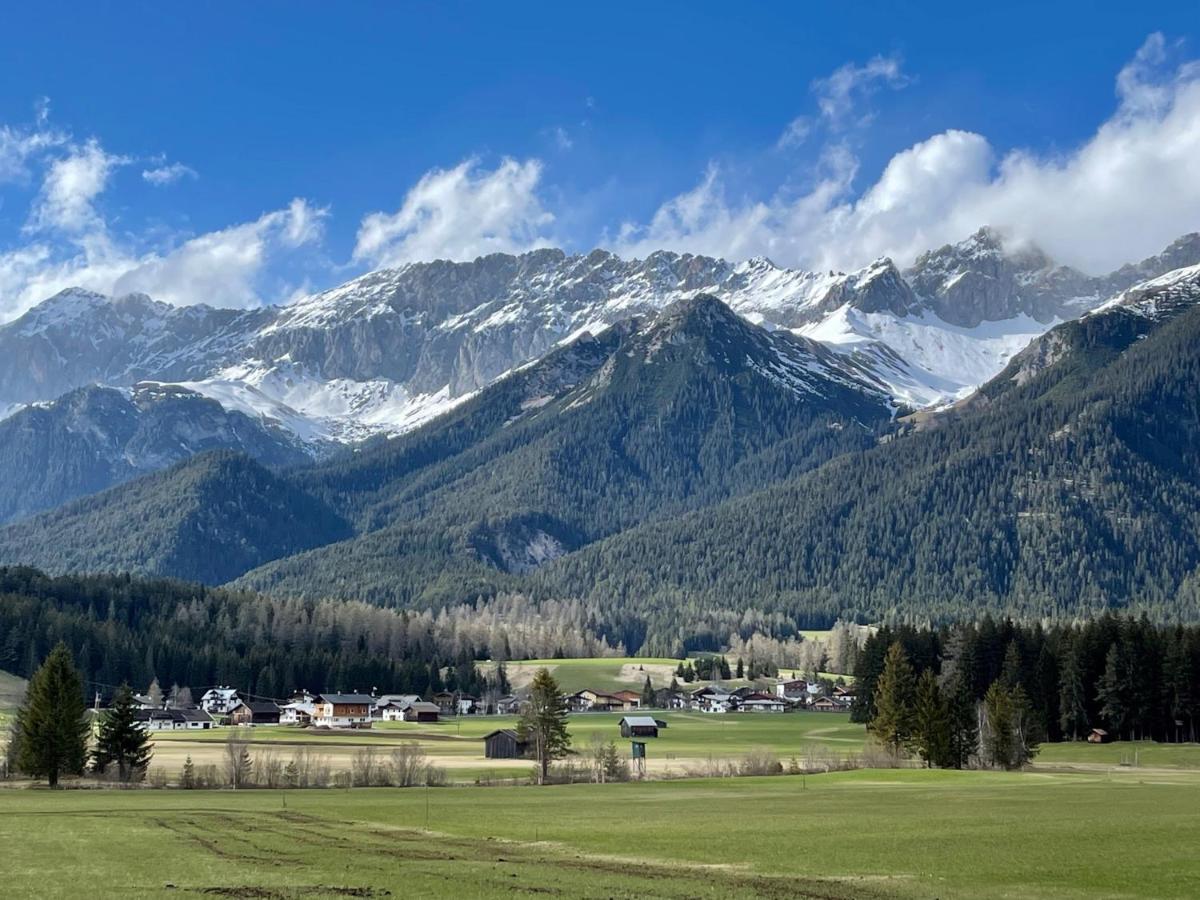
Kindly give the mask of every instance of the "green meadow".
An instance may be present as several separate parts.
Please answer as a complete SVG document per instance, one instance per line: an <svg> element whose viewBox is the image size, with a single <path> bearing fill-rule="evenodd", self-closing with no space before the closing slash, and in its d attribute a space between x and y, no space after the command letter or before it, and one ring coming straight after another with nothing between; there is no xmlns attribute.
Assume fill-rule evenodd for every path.
<svg viewBox="0 0 1200 900"><path fill-rule="evenodd" d="M192 895L280 898L367 896L455 897L535 896L647 898L711 897L816 898L1194 897L1200 878L1200 776L1186 772L1166 776L868 770L817 776L678 781L547 787L334 790L289 792L80 791L0 790L0 844L5 850L5 894L24 897L153 897Z"/></svg>
<svg viewBox="0 0 1200 900"><path fill-rule="evenodd" d="M753 750L768 749L786 761L793 756L841 757L861 750L866 732L842 713L814 713L711 715L701 713L656 711L651 714L668 724L657 739L647 739L648 766L651 773L683 775L711 760L735 759ZM283 759L302 748L327 757L335 768L348 769L355 754L367 747L385 756L402 743L417 742L435 764L445 767L450 780L459 782L524 777L532 763L522 760L487 760L483 755L483 736L498 728L516 728L516 718L467 716L431 724L394 722L378 723L371 729L347 732L279 726L259 726L246 732L252 753L271 753ZM188 755L197 764L220 763L229 730L156 733L153 766L161 766L173 780ZM630 746L619 734L620 714L581 713L569 716L569 728L575 748L585 751L595 734L615 741L624 753Z"/></svg>

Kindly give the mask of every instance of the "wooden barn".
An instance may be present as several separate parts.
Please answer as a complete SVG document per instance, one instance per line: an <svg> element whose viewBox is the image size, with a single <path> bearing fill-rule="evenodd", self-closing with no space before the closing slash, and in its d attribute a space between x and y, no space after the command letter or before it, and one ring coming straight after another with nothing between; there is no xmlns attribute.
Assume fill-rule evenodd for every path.
<svg viewBox="0 0 1200 900"><path fill-rule="evenodd" d="M619 723L622 737L626 738L635 737L658 737L659 725L658 721L652 717L646 716L626 716L621 719Z"/></svg>
<svg viewBox="0 0 1200 900"><path fill-rule="evenodd" d="M1087 742L1097 744L1109 743L1112 739L1110 734L1106 730L1099 728L1093 728L1087 738Z"/></svg>
<svg viewBox="0 0 1200 900"><path fill-rule="evenodd" d="M492 759L509 759L526 757L528 748L527 742L521 740L514 729L499 729L484 736L485 750L485 757Z"/></svg>

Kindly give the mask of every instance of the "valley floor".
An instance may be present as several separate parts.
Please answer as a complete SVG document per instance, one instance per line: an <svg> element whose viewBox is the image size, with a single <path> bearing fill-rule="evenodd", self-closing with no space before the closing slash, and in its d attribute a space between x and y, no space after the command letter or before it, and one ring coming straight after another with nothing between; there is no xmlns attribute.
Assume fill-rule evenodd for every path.
<svg viewBox="0 0 1200 900"><path fill-rule="evenodd" d="M1200 880L1200 775L1187 772L1076 774L870 770L817 776L681 781L526 788L367 789L290 792L76 791L0 790L0 844L5 850L4 894L28 897L149 897L193 895L276 898L367 896L472 897L532 896L648 898L705 897L825 898L918 897L1192 897Z"/></svg>

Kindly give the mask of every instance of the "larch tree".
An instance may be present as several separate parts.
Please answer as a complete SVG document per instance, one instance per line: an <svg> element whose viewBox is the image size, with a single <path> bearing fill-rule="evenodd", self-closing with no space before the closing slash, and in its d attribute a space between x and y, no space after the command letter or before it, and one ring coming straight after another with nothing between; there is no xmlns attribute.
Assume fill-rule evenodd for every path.
<svg viewBox="0 0 1200 900"><path fill-rule="evenodd" d="M86 746L90 728L85 716L82 679L75 667L71 653L64 643L59 643L29 680L25 701L17 713L17 767L27 774L47 779L51 788L57 787L61 776L82 774L87 760Z"/></svg>
<svg viewBox="0 0 1200 900"><path fill-rule="evenodd" d="M537 765L538 784L545 784L548 778L550 763L565 756L569 750L571 741L567 729L567 707L558 685L546 668L541 668L535 674L530 687L530 699L524 707L517 729L519 740L526 742L533 750Z"/></svg>

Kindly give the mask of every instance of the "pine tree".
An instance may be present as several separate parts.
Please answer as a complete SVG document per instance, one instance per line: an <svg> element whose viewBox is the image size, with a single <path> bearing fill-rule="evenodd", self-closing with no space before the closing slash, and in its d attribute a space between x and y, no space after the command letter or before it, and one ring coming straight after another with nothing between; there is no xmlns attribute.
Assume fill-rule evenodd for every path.
<svg viewBox="0 0 1200 900"><path fill-rule="evenodd" d="M927 766L944 766L949 756L950 736L950 720L947 705L942 696L932 669L926 669L918 680L916 694L911 745Z"/></svg>
<svg viewBox="0 0 1200 900"><path fill-rule="evenodd" d="M648 674L645 679L641 695L640 706L646 708L650 708L654 706L654 690Z"/></svg>
<svg viewBox="0 0 1200 900"><path fill-rule="evenodd" d="M105 773L110 765L116 764L118 779L122 784L141 781L144 777L152 754L149 734L136 720L137 707L129 686L124 684L117 692L109 709L101 721L93 757L93 768L99 773Z"/></svg>
<svg viewBox="0 0 1200 900"><path fill-rule="evenodd" d="M569 750L571 741L567 729L567 708L557 683L546 668L540 668L531 682L529 702L525 706L518 724L518 738L533 748L538 765L538 784L546 784L551 761L564 757Z"/></svg>
<svg viewBox="0 0 1200 900"><path fill-rule="evenodd" d="M61 774L82 774L87 760L86 744L90 728L85 716L82 679L74 666L72 656L65 644L60 642L30 679L25 700L17 715L18 746L17 767L27 774L37 777L46 777L51 788L57 788Z"/></svg>
<svg viewBox="0 0 1200 900"><path fill-rule="evenodd" d="M897 641L889 647L875 693L875 715L868 727L873 734L896 756L912 737L915 688L913 671L902 645Z"/></svg>

